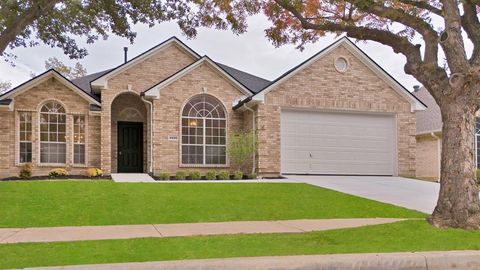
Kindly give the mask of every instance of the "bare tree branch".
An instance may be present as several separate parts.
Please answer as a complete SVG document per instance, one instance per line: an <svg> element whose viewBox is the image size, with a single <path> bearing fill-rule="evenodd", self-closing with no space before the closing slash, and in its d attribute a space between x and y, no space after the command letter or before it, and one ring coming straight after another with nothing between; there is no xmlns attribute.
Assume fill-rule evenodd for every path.
<svg viewBox="0 0 480 270"><path fill-rule="evenodd" d="M442 14L442 10L429 4L428 1L422 0L424 1L412 0L398 0L401 2L408 5L429 11L439 16L443 16Z"/></svg>
<svg viewBox="0 0 480 270"><path fill-rule="evenodd" d="M462 2L464 13L461 17L462 21L462 26L474 45L473 53L470 60L471 64L477 65L480 64L480 23L477 16L477 5L471 1L467 0Z"/></svg>

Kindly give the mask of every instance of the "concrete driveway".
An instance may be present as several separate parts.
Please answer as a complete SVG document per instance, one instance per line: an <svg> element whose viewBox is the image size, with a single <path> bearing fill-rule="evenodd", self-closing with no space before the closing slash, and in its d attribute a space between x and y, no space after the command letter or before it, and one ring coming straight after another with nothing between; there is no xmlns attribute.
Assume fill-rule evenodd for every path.
<svg viewBox="0 0 480 270"><path fill-rule="evenodd" d="M432 214L437 201L439 190L439 184L431 182L399 177L352 176L315 176L293 175L287 175L288 181L292 180L330 189L358 196L417 210L425 213Z"/></svg>

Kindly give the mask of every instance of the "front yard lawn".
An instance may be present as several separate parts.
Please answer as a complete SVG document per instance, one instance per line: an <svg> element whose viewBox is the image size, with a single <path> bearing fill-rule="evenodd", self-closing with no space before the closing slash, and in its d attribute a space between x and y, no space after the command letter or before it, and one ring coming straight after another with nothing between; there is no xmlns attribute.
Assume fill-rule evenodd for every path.
<svg viewBox="0 0 480 270"><path fill-rule="evenodd" d="M209 183L162 184L156 183L117 183L106 181L22 181L18 182L0 182L0 227L31 227L99 225L180 223L226 221L337 218L398 217L411 218L422 218L427 216L423 213L304 184L278 183Z"/></svg>
<svg viewBox="0 0 480 270"><path fill-rule="evenodd" d="M58 243L38 243L8 244L0 245L0 268L18 268L40 266L132 262L191 259L257 256L322 254L345 253L399 252L406 251L461 250L480 250L480 232L454 229L443 230L434 228L424 221L420 220L410 220L396 223L355 228L297 234L268 234L164 238L152 238L121 240L91 241Z"/></svg>

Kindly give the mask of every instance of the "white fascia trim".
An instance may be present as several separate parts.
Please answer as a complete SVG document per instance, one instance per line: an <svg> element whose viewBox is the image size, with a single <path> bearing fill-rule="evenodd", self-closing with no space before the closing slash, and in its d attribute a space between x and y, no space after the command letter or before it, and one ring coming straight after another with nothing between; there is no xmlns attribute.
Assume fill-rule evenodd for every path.
<svg viewBox="0 0 480 270"><path fill-rule="evenodd" d="M0 105L0 109L9 111L13 111L14 105L14 100L13 100L9 103L11 104L5 105Z"/></svg>
<svg viewBox="0 0 480 270"><path fill-rule="evenodd" d="M442 130L440 129L437 130L423 131L416 134L415 136L420 136L429 135L433 133L442 133Z"/></svg>
<svg viewBox="0 0 480 270"><path fill-rule="evenodd" d="M91 82L91 87L102 90L109 88L107 83L108 79L128 69L149 58L153 55L173 44L178 46L181 50L192 56L195 59L199 59L198 54L186 46L175 37L169 39L162 44L158 45L150 49L145 53L121 65L117 68L113 70Z"/></svg>
<svg viewBox="0 0 480 270"><path fill-rule="evenodd" d="M266 94L276 87L323 57L342 45L361 61L364 64L368 67L379 77L383 80L399 94L407 100L411 104L411 108L412 112L414 111L425 110L426 108L423 104L407 93L406 93L404 88L399 83L395 81L387 74L375 64L372 60L365 56L363 52L358 49L348 38L342 37L341 39L296 69L252 97L252 100L261 101L262 103L265 99L265 94Z"/></svg>
<svg viewBox="0 0 480 270"><path fill-rule="evenodd" d="M197 61L164 81L145 91L145 96L151 98L155 99L159 99L160 95L160 90L174 82L190 72L205 63L207 64L219 73L223 77L227 79L232 85L243 93L248 96L252 96L252 93L229 74L219 67L217 64L207 57L203 57L203 58Z"/></svg>
<svg viewBox="0 0 480 270"><path fill-rule="evenodd" d="M2 99L6 99L10 98L12 99L17 96L44 82L52 77L56 79L73 91L92 104L100 106L102 105L99 102L81 90L75 85L68 80L63 77L53 70L51 70L35 78L15 89L11 91L4 96L2 96ZM11 104L13 104L13 100L12 102Z"/></svg>

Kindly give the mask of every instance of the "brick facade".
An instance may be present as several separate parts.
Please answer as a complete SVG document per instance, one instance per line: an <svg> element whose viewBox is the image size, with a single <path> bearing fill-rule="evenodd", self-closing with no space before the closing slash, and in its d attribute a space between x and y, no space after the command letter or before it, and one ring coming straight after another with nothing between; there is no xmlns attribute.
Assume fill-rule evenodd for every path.
<svg viewBox="0 0 480 270"><path fill-rule="evenodd" d="M278 175L281 170L280 165L280 118L281 108L296 108L307 109L390 113L395 114L397 119L397 128L398 174L402 176L415 176L415 115L411 110L410 103L403 98L345 48L340 46L333 51L313 63L276 87L265 95L265 103L258 105L258 119L259 152L258 166L260 174L267 175ZM339 55L349 60L349 69L344 73L338 72L334 66L334 61Z"/></svg>
<svg viewBox="0 0 480 270"><path fill-rule="evenodd" d="M416 141L416 147L417 151L416 156L416 177L422 179L436 181L439 179L440 162L439 157L440 157L442 141L440 132L435 134L440 138L436 138L429 134L421 135L417 136Z"/></svg>
<svg viewBox="0 0 480 270"><path fill-rule="evenodd" d="M18 113L22 111L32 111L34 124L38 121L39 106L49 100L57 100L65 105L67 113L67 161L65 165L70 174L84 174L86 167L99 167L107 174L117 172L117 121L143 122L144 164L143 172L150 172L151 168L156 175L162 172L174 173L178 170L194 170L205 171L213 168L195 167L180 166L181 110L191 97L201 94L211 95L220 101L226 111L228 131L251 130L255 123L257 133L258 147L255 166L261 176L276 176L281 172L280 163L280 117L282 108L295 108L321 110L353 111L375 113L387 113L395 115L397 124L398 174L404 176L415 176L415 116L409 103L345 48L341 46L296 74L267 93L264 102L254 106L255 116L247 110L233 110L234 103L246 96L227 78L206 62L193 69L160 90L159 98L152 100L153 108L139 96L142 92L196 61L196 57L186 52L173 42L147 58L115 75L107 75L106 89L101 89L101 113L90 112L90 103L79 95L55 79L50 79L14 97L14 111L0 111L0 178L18 175L20 167L17 162L18 150ZM83 166L74 166L72 154L73 118L76 114L86 115L87 124L87 163ZM54 167L39 165L39 151L38 124L33 125L33 155L34 175L45 175ZM350 66L345 73L338 73L333 64L337 56L347 57ZM149 142L151 130L153 135L153 143ZM232 169L227 165L216 169Z"/></svg>

